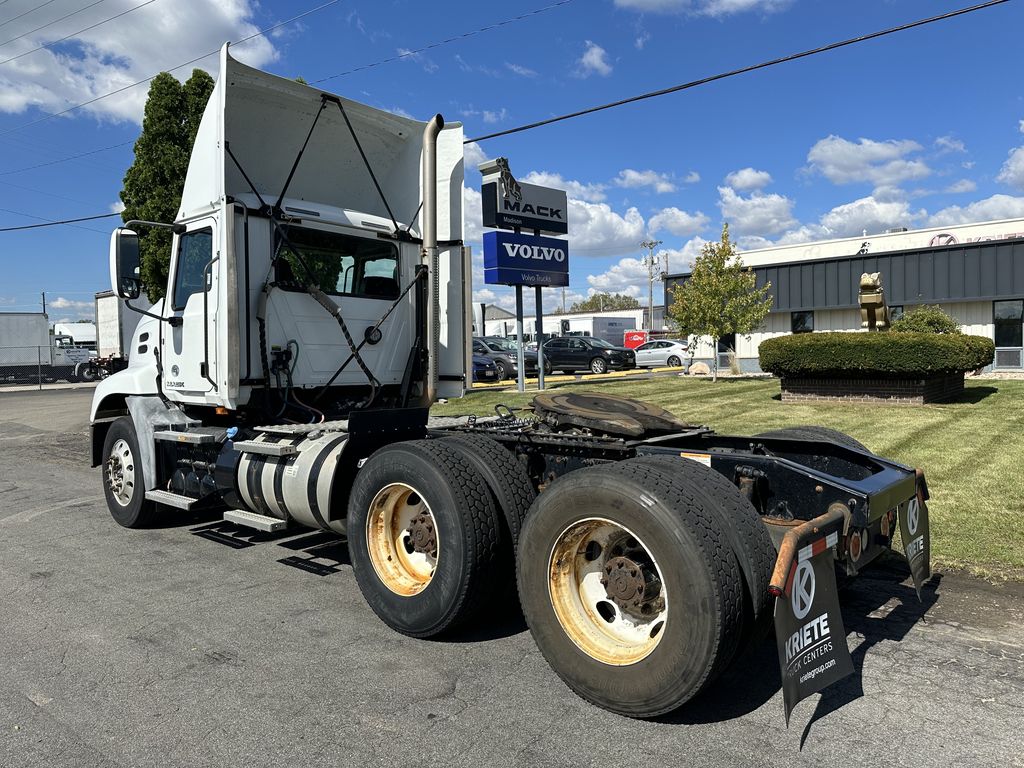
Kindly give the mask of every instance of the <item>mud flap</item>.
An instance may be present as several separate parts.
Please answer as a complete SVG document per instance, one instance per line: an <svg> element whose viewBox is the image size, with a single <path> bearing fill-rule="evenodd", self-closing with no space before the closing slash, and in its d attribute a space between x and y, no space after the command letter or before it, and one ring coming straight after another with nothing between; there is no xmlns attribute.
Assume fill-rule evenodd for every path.
<svg viewBox="0 0 1024 768"><path fill-rule="evenodd" d="M926 502L928 497L927 488L922 472L918 471L917 482L917 495L898 507L897 514L903 546L917 594L920 601L922 585L931 577L930 562L930 538L929 517Z"/></svg>
<svg viewBox="0 0 1024 768"><path fill-rule="evenodd" d="M838 542L838 532L834 531L801 548L792 563L783 592L776 599L774 618L787 727L792 710L798 702L854 672L839 605L832 547Z"/></svg>

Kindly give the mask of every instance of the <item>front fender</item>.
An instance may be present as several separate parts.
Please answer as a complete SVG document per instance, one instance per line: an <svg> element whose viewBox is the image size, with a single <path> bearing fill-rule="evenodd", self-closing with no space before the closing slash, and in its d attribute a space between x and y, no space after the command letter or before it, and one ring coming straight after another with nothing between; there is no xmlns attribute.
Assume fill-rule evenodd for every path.
<svg viewBox="0 0 1024 768"><path fill-rule="evenodd" d="M127 413L126 397L136 395L159 395L157 384L158 373L156 363L152 360L140 365L131 365L127 368L105 378L96 385L90 413L90 423L94 423L99 419L107 419Z"/></svg>

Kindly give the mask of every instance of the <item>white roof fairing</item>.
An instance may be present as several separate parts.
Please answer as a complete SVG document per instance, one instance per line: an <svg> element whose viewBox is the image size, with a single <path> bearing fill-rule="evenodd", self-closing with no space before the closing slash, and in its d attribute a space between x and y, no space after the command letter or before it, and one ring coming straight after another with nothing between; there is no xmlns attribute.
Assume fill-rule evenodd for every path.
<svg viewBox="0 0 1024 768"><path fill-rule="evenodd" d="M320 107L322 90L248 67L231 58L226 44L221 50L220 73L199 128L184 187L179 219L191 218L216 208L224 197L252 193L250 185L224 148L225 143L266 203L275 204ZM390 218L336 102L327 101L286 193L289 201L304 200ZM425 123L339 98L398 223L409 224L421 203L421 156ZM462 124L448 124L438 138L438 239L462 238Z"/></svg>

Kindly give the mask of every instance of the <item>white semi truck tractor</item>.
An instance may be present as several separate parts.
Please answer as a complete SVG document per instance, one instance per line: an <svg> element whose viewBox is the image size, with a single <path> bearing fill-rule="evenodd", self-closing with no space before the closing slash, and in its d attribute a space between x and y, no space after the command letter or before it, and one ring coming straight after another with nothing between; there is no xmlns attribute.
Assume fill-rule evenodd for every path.
<svg viewBox="0 0 1024 768"><path fill-rule="evenodd" d="M888 547L897 527L911 518L920 531L911 566L927 568L926 491L922 475L871 453L847 436L812 426L753 437L725 436L681 421L655 405L572 390L536 398L530 411L501 409L492 418L429 419L429 407L441 398L461 398L467 387L471 344L471 255L463 245L463 130L438 116L424 123L356 103L237 63L225 46L218 79L200 125L175 222L128 222L111 234L110 267L113 293L132 305L140 297L138 232L164 226L173 232L167 297L145 312L131 341L127 368L100 381L92 404L92 465L102 468L103 487L113 519L136 529L187 511L222 515L226 522L274 533L307 526L346 536L357 585L376 614L392 628L413 637L436 636L516 608L515 591L539 648L572 690L606 709L644 718L676 709L715 683L721 673L780 615L797 621L796 634L786 628L788 654L833 618L829 653L847 652L827 595L834 568L854 576ZM794 677L793 663L783 658L783 681L793 678L795 695L818 689L846 667L822 659L830 672ZM828 588L808 591L808 564L827 557Z"/></svg>

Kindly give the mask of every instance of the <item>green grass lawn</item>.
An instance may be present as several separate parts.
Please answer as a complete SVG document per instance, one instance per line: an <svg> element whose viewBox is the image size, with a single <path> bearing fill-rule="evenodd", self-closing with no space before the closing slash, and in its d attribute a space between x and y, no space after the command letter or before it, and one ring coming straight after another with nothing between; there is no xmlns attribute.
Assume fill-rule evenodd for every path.
<svg viewBox="0 0 1024 768"><path fill-rule="evenodd" d="M559 386L589 388L657 403L691 423L706 424L723 433L752 434L774 428L805 424L820 424L848 433L879 454L925 470L929 485L933 565L966 569L977 574L1024 580L1024 444L1024 381L992 380L968 381L964 397L958 403L921 406L809 405L783 404L779 399L779 381L772 379L726 379L715 383L702 379L672 377L638 380L621 379ZM496 403L519 406L528 404L533 395L513 392L477 392L432 409L436 415L489 414Z"/></svg>

